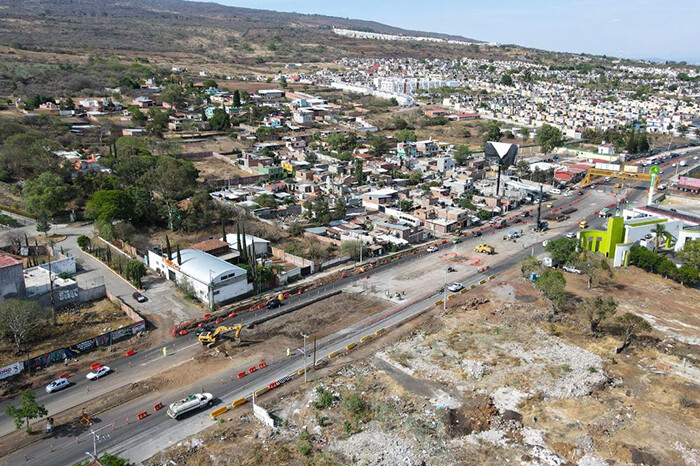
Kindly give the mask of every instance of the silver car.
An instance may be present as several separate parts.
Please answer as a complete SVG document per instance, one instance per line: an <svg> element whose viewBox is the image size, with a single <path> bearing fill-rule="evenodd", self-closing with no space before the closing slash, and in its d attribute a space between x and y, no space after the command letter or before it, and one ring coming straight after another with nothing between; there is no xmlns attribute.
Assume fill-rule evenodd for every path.
<svg viewBox="0 0 700 466"><path fill-rule="evenodd" d="M52 393L60 390L65 388L69 386L69 382L67 378L61 378L57 379L48 384L45 389L47 393Z"/></svg>

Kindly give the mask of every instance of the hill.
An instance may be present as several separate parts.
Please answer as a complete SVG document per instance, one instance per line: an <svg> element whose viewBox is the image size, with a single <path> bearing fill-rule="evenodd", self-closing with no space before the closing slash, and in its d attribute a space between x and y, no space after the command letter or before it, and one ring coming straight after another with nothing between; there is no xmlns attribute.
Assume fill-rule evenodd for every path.
<svg viewBox="0 0 700 466"><path fill-rule="evenodd" d="M414 35L473 41L466 38L434 33L406 30L370 21L252 9L178 0L62 0L58 2L50 0L0 0L0 43L32 50L61 51L76 49L108 51L133 51L166 53L189 52L236 60L246 58L247 51L274 52L256 54L287 60L322 61L339 52L363 55L362 45L358 48L355 40L340 37L332 32L333 27L389 34ZM385 46L387 52L393 52L396 47L415 50L415 44L392 44Z"/></svg>

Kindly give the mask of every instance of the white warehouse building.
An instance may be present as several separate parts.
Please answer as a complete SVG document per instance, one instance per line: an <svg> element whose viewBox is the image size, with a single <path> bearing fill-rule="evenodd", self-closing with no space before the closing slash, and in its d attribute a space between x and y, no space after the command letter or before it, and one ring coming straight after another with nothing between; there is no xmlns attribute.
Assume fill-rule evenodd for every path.
<svg viewBox="0 0 700 466"><path fill-rule="evenodd" d="M240 296L244 295L253 289L253 285L248 283L246 270L229 263L205 252L195 249L185 249L180 251L181 261L180 265L174 252L172 261L149 250L148 255L148 266L166 278L179 284L186 282L191 285L198 299L211 307L216 303L226 302Z"/></svg>

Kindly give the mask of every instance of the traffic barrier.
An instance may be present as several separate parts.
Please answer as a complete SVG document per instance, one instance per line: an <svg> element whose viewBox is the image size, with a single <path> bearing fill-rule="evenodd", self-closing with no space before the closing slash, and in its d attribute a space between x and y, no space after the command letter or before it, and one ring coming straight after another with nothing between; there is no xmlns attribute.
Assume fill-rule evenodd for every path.
<svg viewBox="0 0 700 466"><path fill-rule="evenodd" d="M467 289L466 288L462 288L464 289L460 290L460 294L462 294L466 293Z"/></svg>
<svg viewBox="0 0 700 466"><path fill-rule="evenodd" d="M157 402L153 407L154 412L156 412L163 408L163 406L162 402Z"/></svg>
<svg viewBox="0 0 700 466"><path fill-rule="evenodd" d="M303 368L301 369L299 369L297 373L298 375L302 375L305 371L305 369Z"/></svg>
<svg viewBox="0 0 700 466"><path fill-rule="evenodd" d="M240 398L231 403L231 408L234 408L245 403L246 402L246 398Z"/></svg>
<svg viewBox="0 0 700 466"><path fill-rule="evenodd" d="M260 396L262 394L266 393L269 389L268 387L264 387L256 391L255 392L255 396Z"/></svg>
<svg viewBox="0 0 700 466"><path fill-rule="evenodd" d="M376 331L375 332L375 336L379 336L381 334L385 332L385 329L383 328L381 328Z"/></svg>
<svg viewBox="0 0 700 466"><path fill-rule="evenodd" d="M470 289L474 289L476 286L477 285L474 284L470 285Z"/></svg>
<svg viewBox="0 0 700 466"><path fill-rule="evenodd" d="M59 378L67 378L65 379L69 378L70 374L71 373L67 372L59 376Z"/></svg>
<svg viewBox="0 0 700 466"><path fill-rule="evenodd" d="M125 356L128 357L133 356L135 354L135 350L133 348L126 351Z"/></svg>
<svg viewBox="0 0 700 466"><path fill-rule="evenodd" d="M188 330L187 330L184 329L179 331L179 335L182 336L187 335L189 333Z"/></svg>
<svg viewBox="0 0 700 466"><path fill-rule="evenodd" d="M484 279L480 280L479 284L483 284L482 285L486 283L486 281L487 280Z"/></svg>
<svg viewBox="0 0 700 466"><path fill-rule="evenodd" d="M278 382L274 381L276 382L273 382L268 385L268 389L273 389L277 387L278 386Z"/></svg>
<svg viewBox="0 0 700 466"><path fill-rule="evenodd" d="M258 368L261 369L265 368L267 366L266 362L262 361L264 362L262 362L258 364Z"/></svg>
<svg viewBox="0 0 700 466"><path fill-rule="evenodd" d="M363 343L368 340L372 338L372 336L371 335L367 335L365 336L360 339L360 343Z"/></svg>
<svg viewBox="0 0 700 466"><path fill-rule="evenodd" d="M216 325L220 324L223 320L223 319L224 318L220 317L216 319L215 323Z"/></svg>
<svg viewBox="0 0 700 466"><path fill-rule="evenodd" d="M443 300L442 300L440 300L434 303L436 305L434 306L439 306L445 303L444 302Z"/></svg>
<svg viewBox="0 0 700 466"><path fill-rule="evenodd" d="M495 275L491 275L490 277L489 275L489 280L492 280L496 278L496 277Z"/></svg>
<svg viewBox="0 0 700 466"><path fill-rule="evenodd" d="M93 363L92 363L90 367L92 371L96 370L101 367L101 363L97 362Z"/></svg>
<svg viewBox="0 0 700 466"><path fill-rule="evenodd" d="M137 414L137 420L139 420L139 421L147 417L148 416L148 412L147 411L143 411Z"/></svg>
<svg viewBox="0 0 700 466"><path fill-rule="evenodd" d="M351 343L347 345L346 345L345 349L349 351L350 350L354 348L357 344L353 342L354 343Z"/></svg>
<svg viewBox="0 0 700 466"><path fill-rule="evenodd" d="M228 406L223 406L219 408L218 408L210 413L210 417L213 419L225 413L229 410Z"/></svg>
<svg viewBox="0 0 700 466"><path fill-rule="evenodd" d="M203 318L206 319L210 318L212 315L211 313L207 313L205 314L204 314Z"/></svg>
<svg viewBox="0 0 700 466"><path fill-rule="evenodd" d="M246 371L241 371L243 372L239 372L237 376L239 379L245 377L247 375Z"/></svg>
<svg viewBox="0 0 700 466"><path fill-rule="evenodd" d="M448 301L453 299L456 296L453 294L449 295L448 294L447 299Z"/></svg>
<svg viewBox="0 0 700 466"><path fill-rule="evenodd" d="M328 356L329 359L333 359L335 357L339 355L339 350L338 350L331 352Z"/></svg>
<svg viewBox="0 0 700 466"><path fill-rule="evenodd" d="M248 373L251 374L257 370L258 369L254 366L253 366L248 369Z"/></svg>

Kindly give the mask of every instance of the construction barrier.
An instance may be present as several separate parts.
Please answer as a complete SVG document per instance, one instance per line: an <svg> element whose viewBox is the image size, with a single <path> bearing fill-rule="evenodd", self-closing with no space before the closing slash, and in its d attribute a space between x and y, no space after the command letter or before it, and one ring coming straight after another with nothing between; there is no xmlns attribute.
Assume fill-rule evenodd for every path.
<svg viewBox="0 0 700 466"><path fill-rule="evenodd" d="M474 284L470 285L470 289L474 289L476 286L477 285Z"/></svg>
<svg viewBox="0 0 700 466"><path fill-rule="evenodd" d="M495 275L491 275L490 277L489 275L489 280L492 280L496 278L496 277Z"/></svg>
<svg viewBox="0 0 700 466"><path fill-rule="evenodd" d="M163 406L162 402L159 402L153 406L154 413L155 412L156 412L163 408Z"/></svg>
<svg viewBox="0 0 700 466"><path fill-rule="evenodd" d="M466 293L467 289L466 288L462 288L464 289L460 290L460 294L462 294Z"/></svg>
<svg viewBox="0 0 700 466"><path fill-rule="evenodd" d="M379 336L381 334L385 332L385 329L382 328L375 331L375 336Z"/></svg>
<svg viewBox="0 0 700 466"><path fill-rule="evenodd" d="M486 281L487 280L484 279L480 280L479 284L483 284L482 285L486 283Z"/></svg>
<svg viewBox="0 0 700 466"><path fill-rule="evenodd" d="M435 306L439 306L443 304L445 302L441 300L438 301L434 303Z"/></svg>
<svg viewBox="0 0 700 466"><path fill-rule="evenodd" d="M276 382L273 382L268 385L268 389L273 389L277 387L278 386L278 382L274 381Z"/></svg>
<svg viewBox="0 0 700 466"><path fill-rule="evenodd" d="M244 377L248 374L244 371L240 372L239 372L237 376L239 379Z"/></svg>
<svg viewBox="0 0 700 466"><path fill-rule="evenodd" d="M256 366L252 366L248 369L248 373L251 374L257 370Z"/></svg>
<svg viewBox="0 0 700 466"><path fill-rule="evenodd" d="M264 387L256 391L255 392L255 396L260 396L262 394L266 393L269 389L268 387Z"/></svg>
<svg viewBox="0 0 700 466"><path fill-rule="evenodd" d="M210 313L206 313L208 314L204 314L203 318L206 319L210 318L213 315Z"/></svg>
<svg viewBox="0 0 700 466"><path fill-rule="evenodd" d="M92 371L99 369L101 367L101 363L97 362L93 363L92 363L90 367Z"/></svg>
<svg viewBox="0 0 700 466"><path fill-rule="evenodd" d="M148 416L148 412L147 411L143 411L137 414L137 420L139 420L139 421L147 417Z"/></svg>
<svg viewBox="0 0 700 466"><path fill-rule="evenodd" d="M129 349L125 354L126 357L129 357L134 355L135 354L135 350L132 348L133 349Z"/></svg>
<svg viewBox="0 0 700 466"><path fill-rule="evenodd" d="M357 344L355 343L351 343L347 345L346 345L345 349L349 351L350 350L354 348Z"/></svg>
<svg viewBox="0 0 700 466"><path fill-rule="evenodd" d="M215 419L219 416L225 413L229 410L228 406L223 406L219 408L218 408L210 413L210 418Z"/></svg>
<svg viewBox="0 0 700 466"><path fill-rule="evenodd" d="M360 343L363 343L368 340L372 338L372 336L371 335L367 335L365 336L360 339Z"/></svg>
<svg viewBox="0 0 700 466"><path fill-rule="evenodd" d="M231 403L231 408L234 408L245 403L246 402L246 398L240 398Z"/></svg>
<svg viewBox="0 0 700 466"><path fill-rule="evenodd" d="M59 376L59 378L66 378L66 379L70 377L70 373L68 372L65 373Z"/></svg>
<svg viewBox="0 0 700 466"><path fill-rule="evenodd" d="M449 295L448 294L447 299L448 301L453 299L456 296L453 294Z"/></svg>
<svg viewBox="0 0 700 466"><path fill-rule="evenodd" d="M266 367L267 366L266 362L262 361L264 362L259 363L258 365L258 369L262 369Z"/></svg>
<svg viewBox="0 0 700 466"><path fill-rule="evenodd" d="M339 355L339 351L337 350L332 352L328 355L328 358L331 359Z"/></svg>

